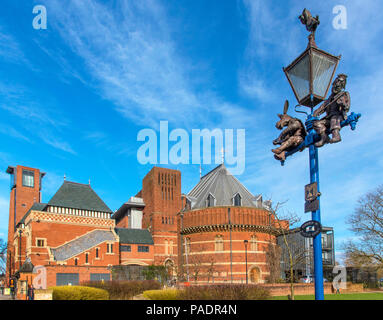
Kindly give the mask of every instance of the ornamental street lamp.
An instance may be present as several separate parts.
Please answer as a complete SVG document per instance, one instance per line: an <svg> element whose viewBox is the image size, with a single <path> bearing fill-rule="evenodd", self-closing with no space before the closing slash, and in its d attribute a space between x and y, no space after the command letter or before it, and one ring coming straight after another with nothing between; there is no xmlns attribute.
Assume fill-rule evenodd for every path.
<svg viewBox="0 0 383 320"><path fill-rule="evenodd" d="M246 284L248 284L248 273L247 258L247 248L248 240L244 240L245 249L245 253L246 269Z"/></svg>
<svg viewBox="0 0 383 320"><path fill-rule="evenodd" d="M317 48L314 37L314 32L309 37L309 43L307 49L287 67L283 69L299 104L308 107L312 107L325 100L334 74L341 56L334 56L324 51Z"/></svg>
<svg viewBox="0 0 383 320"><path fill-rule="evenodd" d="M277 139L273 141L273 145L281 145L277 148L272 150L274 156L283 166L286 158L309 147L310 184L305 186L305 212L312 212L312 220L304 224L310 227L315 226L315 232L308 232L302 226L301 234L306 237L313 237L315 288L315 300L324 300L322 252L320 228L321 229L319 178L318 153L318 148L328 143L336 143L341 141L340 129L349 125L353 131L361 115L353 113L347 114L350 108L350 95L345 89L348 76L340 73L333 82L330 96L325 100L341 56L334 56L318 48L315 42L315 31L320 22L318 16L314 17L305 8L299 18L307 30L311 32L306 50L287 67L283 69L298 102L298 106L305 106L311 109L311 113L295 110L298 112L307 114L307 118L304 126L300 119L292 117L287 114L289 104L286 99L283 114L277 114L280 119L276 124L276 128L280 130L284 129ZM314 111L314 107L323 101L321 106ZM322 113L327 113L322 119L318 118Z"/></svg>

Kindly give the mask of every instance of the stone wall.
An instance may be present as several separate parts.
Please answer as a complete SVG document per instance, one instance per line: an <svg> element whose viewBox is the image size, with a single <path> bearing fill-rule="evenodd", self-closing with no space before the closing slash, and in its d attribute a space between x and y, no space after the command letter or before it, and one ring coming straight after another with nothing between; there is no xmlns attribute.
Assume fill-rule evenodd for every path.
<svg viewBox="0 0 383 320"><path fill-rule="evenodd" d="M35 290L35 294L34 299L37 300L52 300L52 290L48 289L44 290L42 289L40 290Z"/></svg>
<svg viewBox="0 0 383 320"><path fill-rule="evenodd" d="M262 286L270 290L270 294L273 296L286 296L290 294L290 284L286 283L280 284L263 284ZM294 295L315 295L315 287L314 283L294 283ZM340 289L340 293L363 292L363 284L354 284L347 282L347 289ZM330 294L335 293L332 286L332 283L324 283L324 294Z"/></svg>

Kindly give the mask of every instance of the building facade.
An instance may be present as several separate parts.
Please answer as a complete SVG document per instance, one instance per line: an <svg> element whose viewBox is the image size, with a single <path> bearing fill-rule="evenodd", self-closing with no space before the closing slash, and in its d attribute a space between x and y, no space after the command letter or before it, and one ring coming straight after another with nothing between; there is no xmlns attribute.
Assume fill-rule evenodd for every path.
<svg viewBox="0 0 383 320"><path fill-rule="evenodd" d="M7 168L7 172L11 177L10 206L8 240L7 276L15 274L27 260L35 266L37 275L34 281L35 286L43 288L57 285L78 284L85 281L130 278L135 271L150 265L161 265L166 267L171 278L198 283L265 283L270 274L267 252L271 246L276 246L279 224L269 210L270 203L262 200L262 195L253 196L222 164L200 179L199 183L187 194L181 194L181 171L154 166L143 179L141 190L114 212L110 209L89 185L65 181L52 198L46 204L41 201L42 180L45 174L34 168L20 166ZM283 228L288 228L287 222L282 221Z"/></svg>
<svg viewBox="0 0 383 320"><path fill-rule="evenodd" d="M300 228L295 228L290 230L286 236L289 247L293 257L293 266L295 277L298 279L302 277L313 277L314 273L313 238L305 238L300 233ZM322 260L324 272L329 269L331 275L332 270L335 265L334 231L332 227L326 227L322 226L321 236L322 250ZM289 277L290 269L289 257L283 236L281 234L277 239L278 245L282 248L281 263L281 277L284 278Z"/></svg>

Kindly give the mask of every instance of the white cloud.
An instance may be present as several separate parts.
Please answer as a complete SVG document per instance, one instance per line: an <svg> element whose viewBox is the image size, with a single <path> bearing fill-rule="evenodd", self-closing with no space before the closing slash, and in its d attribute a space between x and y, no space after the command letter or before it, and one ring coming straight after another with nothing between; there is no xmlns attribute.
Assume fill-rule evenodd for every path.
<svg viewBox="0 0 383 320"><path fill-rule="evenodd" d="M54 109L52 105L46 106L46 101L42 101L38 98L28 89L20 85L10 85L2 83L0 86L0 91L3 100L0 106L0 108L6 111L11 115L15 116L19 121L12 122L20 127L29 132L27 136L9 125L5 125L0 128L0 133L6 134L15 138L22 139L31 143L32 137L36 137L47 144L55 148L75 155L76 153L68 142L64 141L61 137L64 129L67 130L69 123L62 114L61 110Z"/></svg>
<svg viewBox="0 0 383 320"><path fill-rule="evenodd" d="M60 1L52 1L49 10L54 17L51 24L60 34L71 50L81 58L92 80L90 86L105 99L113 102L117 111L127 118L146 126L157 127L160 120L174 121L183 126L210 126L217 123L217 119L222 123L229 119L225 113L231 110L237 115L244 114L244 110L221 99L208 88L198 93L193 84L195 80L190 78L192 64L178 53L176 45L171 37L171 29L175 27L168 25L166 13L157 1L119 1L113 12L107 5L99 1L75 1L64 4Z"/></svg>
<svg viewBox="0 0 383 320"><path fill-rule="evenodd" d="M8 126L10 125L0 123L0 133L18 139L24 140L29 142L31 140L23 134L22 133L11 126Z"/></svg>

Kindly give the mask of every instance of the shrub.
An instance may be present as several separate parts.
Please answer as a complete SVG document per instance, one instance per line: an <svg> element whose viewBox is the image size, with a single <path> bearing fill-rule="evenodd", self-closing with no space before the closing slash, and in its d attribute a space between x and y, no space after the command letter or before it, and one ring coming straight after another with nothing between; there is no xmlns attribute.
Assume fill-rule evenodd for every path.
<svg viewBox="0 0 383 320"><path fill-rule="evenodd" d="M109 300L109 293L105 290L101 289L82 286L60 286L58 287L53 287L52 298L54 300Z"/></svg>
<svg viewBox="0 0 383 320"><path fill-rule="evenodd" d="M109 294L111 300L123 300L130 299L134 296L142 293L147 290L160 289L162 285L158 282L153 280L144 280L142 281L136 280L132 281L91 281L82 283L82 285L106 290Z"/></svg>
<svg viewBox="0 0 383 320"><path fill-rule="evenodd" d="M181 300L266 300L270 298L270 294L268 290L259 286L255 285L237 285L221 285L199 286L195 286L187 287L179 292L178 299Z"/></svg>
<svg viewBox="0 0 383 320"><path fill-rule="evenodd" d="M177 300L178 296L179 290L175 289L165 289L163 290L152 290L144 291L144 293L143 294L145 298L152 300Z"/></svg>

